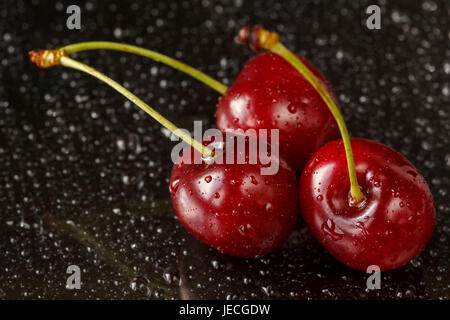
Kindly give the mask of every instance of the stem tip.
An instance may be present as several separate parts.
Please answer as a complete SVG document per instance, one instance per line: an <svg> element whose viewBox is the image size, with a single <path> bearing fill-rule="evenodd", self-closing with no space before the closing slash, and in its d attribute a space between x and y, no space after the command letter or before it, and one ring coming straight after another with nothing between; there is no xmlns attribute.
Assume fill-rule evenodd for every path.
<svg viewBox="0 0 450 320"><path fill-rule="evenodd" d="M260 25L254 26L245 26L239 31L238 38L238 43L244 44L249 46L255 51L260 51L263 49L270 50L275 44L279 42L279 35L275 32L270 32L266 30Z"/></svg>
<svg viewBox="0 0 450 320"><path fill-rule="evenodd" d="M39 50L35 51L33 50L29 52L31 62L35 63L38 67L43 69L54 66L59 65L60 65L60 60L62 56L66 56L65 50L61 49L49 49L47 50Z"/></svg>
<svg viewBox="0 0 450 320"><path fill-rule="evenodd" d="M361 207L365 205L367 199L366 197L361 191L358 186L358 190L352 190L350 191L348 197L348 202L350 207ZM352 192L352 191L353 191L353 195Z"/></svg>

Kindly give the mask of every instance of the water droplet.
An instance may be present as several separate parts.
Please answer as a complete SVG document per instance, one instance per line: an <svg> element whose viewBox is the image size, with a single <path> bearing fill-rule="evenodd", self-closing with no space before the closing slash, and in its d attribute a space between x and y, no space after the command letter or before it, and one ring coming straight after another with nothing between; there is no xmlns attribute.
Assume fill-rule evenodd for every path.
<svg viewBox="0 0 450 320"><path fill-rule="evenodd" d="M330 219L327 219L327 221L323 223L321 227L322 231L334 241L337 241L342 239L344 235L344 233L336 226L334 221Z"/></svg>
<svg viewBox="0 0 450 320"><path fill-rule="evenodd" d="M168 272L164 272L163 277L165 281L169 284L171 284L173 280L173 278L172 274Z"/></svg>
<svg viewBox="0 0 450 320"><path fill-rule="evenodd" d="M368 232L363 222L358 222L356 225L357 227L361 229L364 235L364 236L368 236Z"/></svg>
<svg viewBox="0 0 450 320"><path fill-rule="evenodd" d="M297 109L296 105L292 103L288 105L288 111L291 113L295 113Z"/></svg>
<svg viewBox="0 0 450 320"><path fill-rule="evenodd" d="M422 5L423 10L426 11L433 11L437 10L438 6L435 2L431 1L424 1Z"/></svg>
<svg viewBox="0 0 450 320"><path fill-rule="evenodd" d="M244 225L240 225L239 230L240 234L244 236L248 236L250 232L251 226L250 224L246 224Z"/></svg>
<svg viewBox="0 0 450 320"><path fill-rule="evenodd" d="M212 177L209 175L205 177L204 180L208 183L210 183L212 181Z"/></svg>
<svg viewBox="0 0 450 320"><path fill-rule="evenodd" d="M219 262L216 260L212 260L211 263L214 269L217 269L215 270L219 269Z"/></svg>
<svg viewBox="0 0 450 320"><path fill-rule="evenodd" d="M117 138L116 144L119 151L125 151L126 147L125 146L125 140L121 138L119 138L118 140Z"/></svg>
<svg viewBox="0 0 450 320"><path fill-rule="evenodd" d="M141 276L137 276L139 277L134 278L132 282L130 284L130 288L132 291L139 292L143 294L148 297L150 297L152 292L151 291L150 281L145 277Z"/></svg>
<svg viewBox="0 0 450 320"><path fill-rule="evenodd" d="M177 176L171 183L169 187L171 193L175 193L177 190L179 186L179 179Z"/></svg>
<svg viewBox="0 0 450 320"><path fill-rule="evenodd" d="M270 286L264 287L265 286L261 287L261 288L263 292L266 296L270 296L271 294L271 288Z"/></svg>
<svg viewBox="0 0 450 320"><path fill-rule="evenodd" d="M115 38L121 38L122 36L122 29L118 28L115 28L113 32Z"/></svg>

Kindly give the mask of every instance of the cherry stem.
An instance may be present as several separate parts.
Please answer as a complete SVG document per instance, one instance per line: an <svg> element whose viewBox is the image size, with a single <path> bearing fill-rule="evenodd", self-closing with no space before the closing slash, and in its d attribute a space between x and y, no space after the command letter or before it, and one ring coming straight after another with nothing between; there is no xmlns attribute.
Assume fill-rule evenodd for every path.
<svg viewBox="0 0 450 320"><path fill-rule="evenodd" d="M99 41L93 41L89 42L84 42L72 44L61 48L68 55L74 53L83 51L100 49L126 52L146 57L170 66L185 73L202 82L213 89L222 94L224 94L228 88L223 84L200 71L177 60L157 52L133 45L113 42Z"/></svg>
<svg viewBox="0 0 450 320"><path fill-rule="evenodd" d="M121 85L97 70L89 66L67 56L67 53L62 49L57 50L47 50L31 51L30 54L32 62L36 63L39 67L44 68L60 65L87 73L109 85L128 99L170 131L197 150L205 157L214 157L214 152L198 141L194 139L187 133L179 128L143 101Z"/></svg>
<svg viewBox="0 0 450 320"><path fill-rule="evenodd" d="M317 78L302 61L279 41L279 37L277 33L264 30L261 26L250 27L246 25L239 33L239 42L248 45L257 51L264 49L268 50L282 57L286 60L303 75L319 94L326 104L331 112L337 123L344 143L350 182L350 205L355 207L360 205L366 198L362 192L358 183L356 173L353 154L349 134L345 122L341 113L327 91Z"/></svg>

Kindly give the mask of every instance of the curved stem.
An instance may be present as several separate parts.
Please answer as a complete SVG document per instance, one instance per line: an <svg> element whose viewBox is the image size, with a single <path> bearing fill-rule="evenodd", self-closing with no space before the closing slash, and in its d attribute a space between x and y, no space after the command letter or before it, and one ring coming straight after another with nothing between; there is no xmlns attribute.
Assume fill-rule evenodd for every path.
<svg viewBox="0 0 450 320"><path fill-rule="evenodd" d="M128 90L115 81L91 67L66 56L61 56L61 65L87 73L104 82L126 97L128 99L173 133L199 151L203 155L207 157L213 156L213 152L198 141L194 139L188 134L181 130L176 126L151 107Z"/></svg>
<svg viewBox="0 0 450 320"><path fill-rule="evenodd" d="M244 27L239 34L239 41L248 45L257 50L263 48L271 51L279 55L289 62L292 66L300 72L316 90L324 101L331 112L337 123L344 143L350 182L350 206L357 206L363 202L366 198L362 192L358 183L356 173L353 154L349 134L345 123L341 113L327 91L317 78L302 61L279 41L278 34L264 30L260 25L255 27Z"/></svg>
<svg viewBox="0 0 450 320"><path fill-rule="evenodd" d="M157 52L140 47L121 43L102 41L92 41L90 42L84 42L72 44L61 48L67 55L78 52L89 50L101 49L127 52L146 57L170 66L185 73L202 82L213 89L222 94L226 93L227 87L218 81L192 67L185 64L177 60Z"/></svg>
<svg viewBox="0 0 450 320"><path fill-rule="evenodd" d="M272 48L271 51L278 54L283 57L301 73L310 83L316 90L325 102L335 119L338 125L344 144L351 188L350 189L351 197L357 204L365 200L365 196L361 191L358 183L356 173L353 154L349 134L344 120L341 113L332 99L324 87L309 69L305 66L303 62L299 59L289 50L279 42Z"/></svg>
<svg viewBox="0 0 450 320"><path fill-rule="evenodd" d="M31 61L35 63L42 68L46 68L58 65L61 65L84 72L102 81L110 86L120 93L144 111L169 130L201 153L205 157L214 157L214 152L198 141L194 139L187 133L180 129L147 104L117 82L108 77L102 73L91 67L76 60L69 58L63 49L58 49L56 50L48 50L30 51Z"/></svg>

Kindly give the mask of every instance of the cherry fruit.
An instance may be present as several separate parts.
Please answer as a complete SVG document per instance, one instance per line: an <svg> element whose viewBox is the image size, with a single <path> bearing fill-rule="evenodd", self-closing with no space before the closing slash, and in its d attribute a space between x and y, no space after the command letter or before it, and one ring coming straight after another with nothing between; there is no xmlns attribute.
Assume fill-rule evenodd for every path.
<svg viewBox="0 0 450 320"><path fill-rule="evenodd" d="M181 156L174 166L170 182L170 192L175 211L182 225L196 237L223 253L243 257L261 256L280 246L287 238L297 219L297 197L295 173L289 168L301 169L309 155L327 141L336 137L336 126L331 121L330 115L335 119L343 140L328 143L317 151L308 163L302 175L299 188L301 209L305 220L321 243L338 259L353 268L363 270L374 263L384 270L399 267L418 255L431 236L435 221L434 203L428 186L416 168L397 152L380 144L360 139L350 140L346 126L329 85L316 69L304 59L295 55L280 43L277 34L257 27L243 29L240 39L255 49L266 49L273 52L257 56L249 62L230 89L202 73L173 59L152 51L133 46L106 42L90 42L71 45L55 50L31 51L31 60L43 68L61 65L88 73L111 86L175 134L208 159L215 156L214 152L166 119L118 83L90 67L72 59L67 55L79 51L104 48L132 52L166 63L189 74L225 95L220 101L216 115L218 127L224 131L231 129L280 129L280 169L273 175L262 175L262 165L249 163L248 156L243 164L223 164L205 161L199 164L189 164ZM353 157L352 144L355 149L357 168ZM283 156L291 166L283 164Z"/></svg>
<svg viewBox="0 0 450 320"><path fill-rule="evenodd" d="M431 193L424 179L417 169L400 154L387 146L367 140L355 139L351 141L343 118L331 95L307 65L280 43L277 34L258 28L250 38L249 43L255 46L268 49L280 55L308 80L326 104L336 121L343 140L330 142L318 150L308 162L302 174L299 189L301 210L304 218L314 234L330 253L343 263L355 269L365 270L372 265L376 265L382 270L394 269L407 263L419 254L430 238L435 224L435 209ZM353 150L355 151L356 165L354 157Z"/></svg>
<svg viewBox="0 0 450 320"><path fill-rule="evenodd" d="M406 264L412 259L418 256L430 238L435 224L435 209L431 193L426 182L418 170L402 155L389 147L372 141L353 138L351 142L355 161L357 177L366 199L357 206L350 206L349 201L349 190L350 186L347 169L347 162L342 140L333 141L320 148L308 162L302 174L299 189L301 211L306 222L320 243L337 259L352 268L365 271L369 265L377 265L382 270L393 269Z"/></svg>
<svg viewBox="0 0 450 320"><path fill-rule="evenodd" d="M215 114L217 127L224 131L231 129L280 129L280 155L296 170L301 170L305 164L315 151L327 142L338 138L338 129L335 121L326 104L308 80L285 60L280 56L271 52L267 52L258 55L250 60L244 67L234 82L220 99ZM309 62L305 58L298 56L315 75L330 94L334 97L331 86L321 73Z"/></svg>
<svg viewBox="0 0 450 320"><path fill-rule="evenodd" d="M179 130L176 126L144 102L118 83L91 67L69 57L70 53L102 47L121 50L125 48L136 53L160 59L156 54L130 46L121 46L117 44L93 42L76 44L53 50L30 51L31 60L42 68L46 68L60 65L87 73L106 83L130 100L173 133L190 145L191 161L186 161L185 157L180 157L174 166L170 183L171 197L175 211L182 225L197 238L224 253L241 257L257 257L268 253L277 248L287 239L297 220L298 212L297 187L295 172L270 149L266 158L270 158L269 169L272 169L272 161L278 163L277 170L272 174L263 174L269 165L259 164L266 161L253 161L248 152L251 148L248 144L243 150L235 150L236 158L242 159L241 155L236 155L236 151L244 153L244 162L229 162L226 156L227 148L223 145L222 156L226 158L225 164L215 161L217 155L212 150L193 138L183 130ZM210 82L206 76L183 67L186 72L193 72L197 78ZM195 164L196 154L204 157L200 164ZM262 141L255 144L262 148ZM219 83L216 90L222 90ZM180 65L179 61L175 63L176 67Z"/></svg>
<svg viewBox="0 0 450 320"><path fill-rule="evenodd" d="M175 164L172 171L169 188L174 209L177 216L184 228L198 239L221 252L232 256L253 258L264 255L279 247L288 237L295 226L298 214L297 185L295 174L286 164L280 163L278 172L273 175L261 175L261 164L250 164L247 156L244 164L230 164L206 163L198 164L186 163L181 156Z"/></svg>

